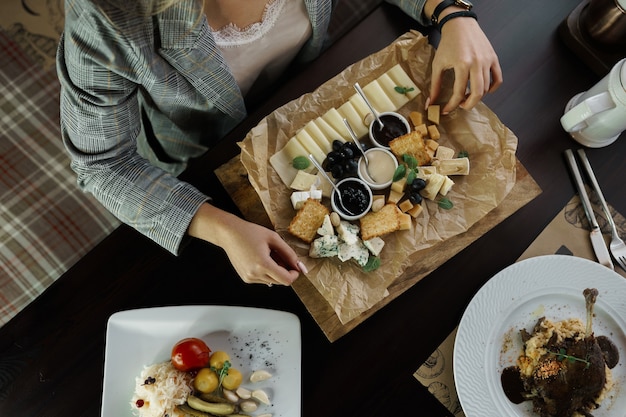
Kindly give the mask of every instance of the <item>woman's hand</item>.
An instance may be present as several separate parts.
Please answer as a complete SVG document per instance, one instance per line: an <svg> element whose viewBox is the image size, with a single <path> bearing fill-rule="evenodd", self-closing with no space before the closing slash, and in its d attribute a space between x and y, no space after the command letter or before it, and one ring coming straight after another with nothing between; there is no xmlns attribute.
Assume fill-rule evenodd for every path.
<svg viewBox="0 0 626 417"><path fill-rule="evenodd" d="M201 207L192 221L189 228L190 235L207 241L221 247L226 253L232 265L243 281L247 283L254 283L290 285L297 279L301 271L306 273L305 267L298 259L297 255L289 245L275 232L258 224L252 223L205 203Z"/></svg>
<svg viewBox="0 0 626 417"><path fill-rule="evenodd" d="M459 107L468 110L472 109L482 98L486 93L495 91L502 83L502 73L498 58L491 44L475 19L468 17L460 17L449 20L442 28L441 38L432 63L432 76L429 103L435 103L440 93L444 70L453 69L455 78L452 95L442 109L442 114L446 114Z"/></svg>

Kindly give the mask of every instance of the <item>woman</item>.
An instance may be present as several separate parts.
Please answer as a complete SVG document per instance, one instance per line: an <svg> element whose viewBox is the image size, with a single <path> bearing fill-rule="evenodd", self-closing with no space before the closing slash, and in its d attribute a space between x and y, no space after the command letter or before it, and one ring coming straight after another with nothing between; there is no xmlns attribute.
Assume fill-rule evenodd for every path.
<svg viewBox="0 0 626 417"><path fill-rule="evenodd" d="M335 0L66 0L65 31L60 43L57 64L61 87L61 125L63 137L81 188L91 193L116 216L173 253L178 253L186 236L199 238L223 248L243 282L290 285L305 270L294 251L273 231L211 206L210 199L192 186L175 178L191 158L199 156L246 116L244 96L277 79L284 68L294 60L305 62L315 58L322 49ZM501 84L501 73L496 55L475 19L460 15L444 23L439 49L434 57L431 100L438 95L442 70L454 68L456 75L454 94L442 111L447 112L459 106L469 109L486 93ZM392 0L401 8L426 26L440 0ZM438 13L439 22L448 14L463 10L455 2ZM471 86L470 95L465 95L468 79Z"/></svg>

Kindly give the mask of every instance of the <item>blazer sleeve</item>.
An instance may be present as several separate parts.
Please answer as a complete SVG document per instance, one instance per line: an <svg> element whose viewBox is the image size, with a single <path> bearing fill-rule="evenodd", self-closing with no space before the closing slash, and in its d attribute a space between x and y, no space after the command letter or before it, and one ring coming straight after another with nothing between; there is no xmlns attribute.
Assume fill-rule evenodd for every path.
<svg viewBox="0 0 626 417"><path fill-rule="evenodd" d="M430 19L426 19L422 12L425 4L427 0L386 0L388 3L396 5L406 13L415 19L418 23L424 27L427 27L431 25Z"/></svg>
<svg viewBox="0 0 626 417"><path fill-rule="evenodd" d="M102 37L102 27L92 28L79 15L76 24L66 24L65 32L60 41L57 59L57 70L61 86L61 96L60 101L62 138L70 156L72 169L76 172L78 185L86 192L92 193L107 209L120 219L171 252L177 254L192 219L201 204L207 200L207 196L192 186L154 166L138 154L136 140L141 128L138 94L138 84L112 70L113 66L132 65L132 55L124 46L123 39L109 40L115 31Z"/></svg>

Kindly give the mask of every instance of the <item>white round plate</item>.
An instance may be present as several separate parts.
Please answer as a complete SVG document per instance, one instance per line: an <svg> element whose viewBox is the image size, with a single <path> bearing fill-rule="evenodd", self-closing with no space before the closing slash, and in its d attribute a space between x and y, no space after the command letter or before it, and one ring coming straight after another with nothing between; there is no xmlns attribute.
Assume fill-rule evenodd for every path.
<svg viewBox="0 0 626 417"><path fill-rule="evenodd" d="M577 317L586 322L586 313L583 292L584 288L595 288L600 292L594 308L593 329L596 336L606 335L615 343L620 353L620 362L612 371L615 385L609 395L593 413L594 417L622 417L626 406L626 396L620 393L626 386L626 280L620 275L597 263L585 259L562 255L551 255L527 259L511 265L494 276L481 288L471 301L463 315L456 335L453 359L454 377L459 399L466 417L537 417L528 401L517 405L510 402L502 389L500 376L504 368L514 365L522 347L519 331L523 328L530 330L541 316L554 321Z"/></svg>

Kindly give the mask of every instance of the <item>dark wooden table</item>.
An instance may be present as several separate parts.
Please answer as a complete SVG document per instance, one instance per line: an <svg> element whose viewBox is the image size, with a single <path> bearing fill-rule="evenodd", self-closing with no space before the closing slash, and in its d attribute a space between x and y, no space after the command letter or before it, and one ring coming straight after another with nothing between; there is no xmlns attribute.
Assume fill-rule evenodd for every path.
<svg viewBox="0 0 626 417"><path fill-rule="evenodd" d="M446 416L450 415L411 375L455 327L472 296L494 274L514 262L575 192L562 157L563 150L578 146L561 128L558 120L569 97L592 86L598 79L558 38L557 27L578 4L577 0L529 0L522 5L514 0L482 0L475 7L483 27L499 54L506 83L484 101L519 138L518 157L543 190L542 194L342 338L330 344L291 288L244 285L238 278L221 250L200 242L192 242L180 256L175 258L127 227L120 227L26 308L0 330L0 415L27 417L64 416L96 416L100 415L106 324L110 315L120 310L167 305L196 304L255 306L292 312L300 317L302 328L302 416L374 416L397 415ZM185 174L185 178L212 195L218 205L231 210L237 210L212 171L238 154L236 144L258 121L275 108L313 89L352 63L383 47L416 24L393 7L386 5L376 10L310 66L291 77L214 151L198 162ZM626 170L626 142L623 138L609 147L587 151L608 201L621 213L626 212L626 199L622 183Z"/></svg>

